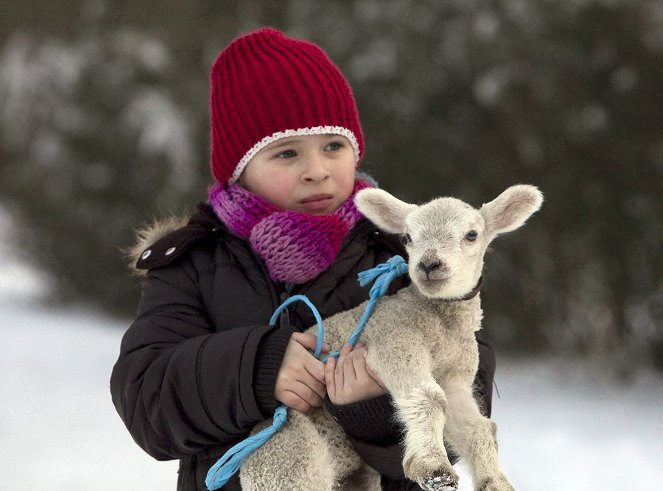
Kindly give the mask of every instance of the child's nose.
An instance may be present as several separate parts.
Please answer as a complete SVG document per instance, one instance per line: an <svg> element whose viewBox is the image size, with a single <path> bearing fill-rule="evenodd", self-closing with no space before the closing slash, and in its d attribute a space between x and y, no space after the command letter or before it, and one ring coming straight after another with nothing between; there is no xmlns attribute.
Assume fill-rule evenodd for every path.
<svg viewBox="0 0 663 491"><path fill-rule="evenodd" d="M329 177L330 174L324 156L319 155L311 155L307 161L306 168L302 176L307 182L320 181L324 180Z"/></svg>

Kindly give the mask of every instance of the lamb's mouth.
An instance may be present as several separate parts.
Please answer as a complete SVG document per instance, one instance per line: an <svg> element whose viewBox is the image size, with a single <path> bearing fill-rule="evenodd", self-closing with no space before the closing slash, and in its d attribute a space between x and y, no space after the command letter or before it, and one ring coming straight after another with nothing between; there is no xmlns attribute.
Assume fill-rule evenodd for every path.
<svg viewBox="0 0 663 491"><path fill-rule="evenodd" d="M431 290L435 291L442 287L449 282L447 278L440 279L428 278L420 278L418 281L419 287L424 290L431 291Z"/></svg>

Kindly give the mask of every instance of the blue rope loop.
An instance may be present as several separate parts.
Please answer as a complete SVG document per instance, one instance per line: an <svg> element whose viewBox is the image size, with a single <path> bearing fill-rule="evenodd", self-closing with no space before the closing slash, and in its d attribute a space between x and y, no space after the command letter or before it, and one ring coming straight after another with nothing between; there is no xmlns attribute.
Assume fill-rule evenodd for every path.
<svg viewBox="0 0 663 491"><path fill-rule="evenodd" d="M228 450L209 470L205 480L208 490L213 491L221 488L239 469L248 456L263 445L277 432L284 426L287 420L287 406L281 405L275 409L272 425L238 443ZM370 291L370 299L360 321L348 341L354 347L375 307L377 300L386 293L390 284L396 277L407 273L407 264L401 256L394 256L386 262L366 271L358 273L360 286L365 286L372 281L376 281ZM317 322L317 338L314 356L320 358L323 343L324 333L322 319L318 310L305 295L294 295L282 303L274 312L269 322L270 327L274 327L281 313L291 304L297 301L302 301L310 308ZM323 358L324 363L330 356L338 357L340 352L334 352Z"/></svg>
<svg viewBox="0 0 663 491"><path fill-rule="evenodd" d="M322 351L324 332L323 324L321 316L318 310L308 298L304 295L295 295L285 300L275 311L270 319L269 324L271 327L275 327L276 323L280 314L291 304L297 301L302 301L311 309L317 324L317 335L316 346L314 352L314 357L319 358Z"/></svg>

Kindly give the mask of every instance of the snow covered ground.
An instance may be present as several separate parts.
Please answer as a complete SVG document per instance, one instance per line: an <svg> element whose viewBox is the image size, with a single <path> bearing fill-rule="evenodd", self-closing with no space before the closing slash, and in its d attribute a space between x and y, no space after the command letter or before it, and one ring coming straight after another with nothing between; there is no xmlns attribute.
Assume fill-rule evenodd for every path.
<svg viewBox="0 0 663 491"><path fill-rule="evenodd" d="M4 491L26 490L174 490L177 477L176 462L155 462L135 445L115 412L110 399L108 381L126 321L107 318L94 312L72 309L64 310L42 306L34 297L40 286L40 280L28 269L0 259L0 338L3 344L0 365L0 489ZM499 361L497 380L500 398L495 397L493 417L498 424L502 464L518 491L597 490L659 490L663 478L663 378L645 374L628 387L602 386L568 364L551 360L543 362ZM461 490L472 490L468 478L464 476Z"/></svg>

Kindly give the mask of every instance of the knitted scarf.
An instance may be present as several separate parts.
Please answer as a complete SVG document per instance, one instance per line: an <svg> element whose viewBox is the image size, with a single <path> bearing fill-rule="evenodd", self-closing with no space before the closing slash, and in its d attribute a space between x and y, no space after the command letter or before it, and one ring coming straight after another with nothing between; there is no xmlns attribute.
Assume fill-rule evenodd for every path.
<svg viewBox="0 0 663 491"><path fill-rule="evenodd" d="M260 197L236 184L232 184L225 187L218 183L211 186L208 191L210 203L219 219L235 234L248 240L252 248L265 262L270 277L277 282L301 284L314 278L329 267L335 260L348 233L362 217L354 203L353 197L359 190L375 186L371 180L357 177L352 195L331 215L315 215L280 209L264 200Z"/></svg>

